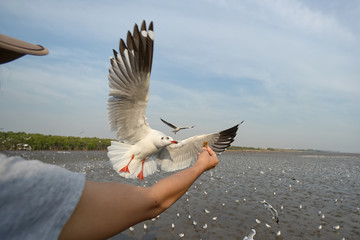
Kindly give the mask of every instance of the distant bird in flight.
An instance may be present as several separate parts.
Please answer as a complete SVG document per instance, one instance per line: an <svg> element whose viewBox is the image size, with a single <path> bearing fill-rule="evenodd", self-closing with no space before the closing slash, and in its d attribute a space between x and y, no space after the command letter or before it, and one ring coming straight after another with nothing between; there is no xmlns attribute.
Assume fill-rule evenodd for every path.
<svg viewBox="0 0 360 240"><path fill-rule="evenodd" d="M126 43L120 38L119 53L113 50L114 56L110 60L111 64L108 77L110 89L108 103L108 112L109 124L112 131L116 131L116 138L120 141L112 141L108 149L108 156L114 168L122 177L129 178L138 178L142 180L147 176L153 174L157 169L157 165L160 165L160 169L164 171L174 171L186 168L193 164L197 158L197 153L201 151L202 147L207 144L218 154L224 151L234 140L239 124L226 130L214 133L194 136L179 142L159 131L152 129L146 120L145 114L149 98L149 90L153 53L154 30L152 21L147 28L145 21L143 21L140 30L135 23L132 35L128 30Z"/></svg>
<svg viewBox="0 0 360 240"><path fill-rule="evenodd" d="M178 131L185 129L195 128L193 127L195 126L187 127L189 126L179 127L174 125L160 118L162 122L169 126L170 127L174 129L173 131L175 135Z"/></svg>
<svg viewBox="0 0 360 240"><path fill-rule="evenodd" d="M262 203L272 214L274 220L275 218L276 223L279 224L279 222L278 213L276 209L271 206L273 205L271 205L267 202L264 200L259 203Z"/></svg>

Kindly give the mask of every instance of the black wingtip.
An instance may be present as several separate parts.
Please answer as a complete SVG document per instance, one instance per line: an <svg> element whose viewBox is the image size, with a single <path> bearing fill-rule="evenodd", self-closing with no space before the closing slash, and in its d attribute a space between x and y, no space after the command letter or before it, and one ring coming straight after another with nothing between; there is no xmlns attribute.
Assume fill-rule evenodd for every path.
<svg viewBox="0 0 360 240"><path fill-rule="evenodd" d="M146 28L146 21L144 20L143 19L141 27L141 31L144 31L142 30L147 31Z"/></svg>
<svg viewBox="0 0 360 240"><path fill-rule="evenodd" d="M149 25L148 30L154 31L154 28L152 20Z"/></svg>
<svg viewBox="0 0 360 240"><path fill-rule="evenodd" d="M237 131L240 124L238 124L228 129L224 130L220 132L220 136L233 136L235 137Z"/></svg>
<svg viewBox="0 0 360 240"><path fill-rule="evenodd" d="M122 56L124 53L125 48L126 50L126 45L123 39L120 39L119 48L119 50Z"/></svg>
<svg viewBox="0 0 360 240"><path fill-rule="evenodd" d="M236 134L238 129L239 124L236 125L228 129L219 132L219 136L215 143L211 145L211 147L215 152L219 154L226 150L226 148L230 146L230 145L235 139Z"/></svg>

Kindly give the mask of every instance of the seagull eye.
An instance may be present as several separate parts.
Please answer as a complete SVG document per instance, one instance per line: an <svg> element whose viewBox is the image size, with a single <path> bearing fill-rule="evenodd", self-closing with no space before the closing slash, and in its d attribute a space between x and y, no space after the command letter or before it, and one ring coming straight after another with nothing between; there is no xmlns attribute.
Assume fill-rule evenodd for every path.
<svg viewBox="0 0 360 240"><path fill-rule="evenodd" d="M161 137L161 140L165 139L163 138L165 137Z"/></svg>
<svg viewBox="0 0 360 240"><path fill-rule="evenodd" d="M169 140L169 137L165 138L168 140Z"/></svg>

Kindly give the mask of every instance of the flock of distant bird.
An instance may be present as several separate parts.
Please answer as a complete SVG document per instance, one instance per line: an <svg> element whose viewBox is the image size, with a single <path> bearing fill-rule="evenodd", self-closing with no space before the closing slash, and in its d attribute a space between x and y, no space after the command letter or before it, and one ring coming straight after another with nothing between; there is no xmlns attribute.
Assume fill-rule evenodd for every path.
<svg viewBox="0 0 360 240"><path fill-rule="evenodd" d="M272 218L278 225L279 223L279 219L277 210L265 200L258 202L262 204L263 204L264 207L271 212L272 216ZM256 229L252 228L249 234L242 239L244 240L253 240L256 233ZM180 233L177 235L181 238L182 238L186 235L184 233ZM207 229L208 225L205 223L202 227L202 229ZM204 209L205 214L210 214L210 212L208 209ZM196 227L197 223L194 219L191 223ZM173 222L171 225L171 229L173 230L175 229L175 225ZM148 226L144 222L144 230L147 230ZM255 220L258 225L262 222L258 219ZM217 217L211 217L214 222L217 220ZM278 231L276 235L279 236L281 235L281 231ZM134 227L130 227L129 229L130 231L134 231ZM152 219L152 221L154 221L161 216L157 216L157 217ZM266 227L268 228L272 227L270 225L266 223ZM178 219L181 213L177 213L176 215ZM192 217L189 213L188 218L188 219L192 219ZM239 203L239 199L235 200L236 203ZM339 229L339 228L334 226L334 229ZM246 200L244 197L243 201L246 202ZM206 195L207 193L205 190L204 194ZM225 206L224 202L222 206ZM186 192L187 196L188 192Z"/></svg>
<svg viewBox="0 0 360 240"><path fill-rule="evenodd" d="M260 202L259 203L263 204L266 209L270 211L272 215L272 219L274 219L278 225L279 223L279 219L277 210L271 205L266 201L264 200ZM242 239L244 240L253 240L256 233L256 230L253 228L251 228L251 232L246 236ZM255 220L257 224L260 224L262 222L258 219ZM281 231L279 230L276 235L279 236L281 235ZM270 225L266 223L266 227L268 228L272 227Z"/></svg>
<svg viewBox="0 0 360 240"><path fill-rule="evenodd" d="M271 215L268 217L270 218L279 225L282 225L279 217L278 210L273 207L270 203L265 200L262 201L258 201L259 205L261 204ZM244 236L243 240L254 240L254 236L257 234L256 230L261 222L259 219L254 219L257 225L251 228L249 233L245 236ZM198 222L189 214L187 217L192 223L194 227L198 226ZM199 227L205 231L210 226L206 223L202 223ZM318 214L323 222L325 222L325 214L320 211L319 210ZM341 197L340 200L334 198L334 204L345 201ZM179 238L185 238L185 232L177 233ZM331 228L337 231L342 227L339 225L335 225ZM211 214L210 210L205 208L203 211L205 214L209 215ZM282 234L281 230L277 230L276 235L279 238ZM173 232L175 229L175 223L171 223L171 231ZM304 207L301 203L298 207L299 210L304 210ZM211 218L213 222L217 222L217 217L215 216ZM322 225L319 225L317 231L322 231L323 227ZM265 223L266 228L271 228L271 224ZM245 205L247 202L247 198L243 198L242 200ZM189 198L185 196L184 201L189 202ZM240 199L235 199L235 203L240 203ZM148 226L144 223L144 230L147 230ZM209 193L205 190L203 190L204 195L207 195ZM284 209L284 206L280 206L281 213ZM301 183L298 179L292 179L298 183ZM178 211L176 214L177 218L179 218L180 214ZM161 216L157 216L159 217L152 219L153 222ZM198 186L194 185L194 189L198 189ZM130 231L135 231L131 226ZM222 203L222 206L225 207L225 203ZM360 208L358 208L358 212L360 213ZM229 191L225 190L225 194ZM253 189L256 191L256 188ZM188 195L188 192L185 193ZM212 179L212 173L211 176Z"/></svg>

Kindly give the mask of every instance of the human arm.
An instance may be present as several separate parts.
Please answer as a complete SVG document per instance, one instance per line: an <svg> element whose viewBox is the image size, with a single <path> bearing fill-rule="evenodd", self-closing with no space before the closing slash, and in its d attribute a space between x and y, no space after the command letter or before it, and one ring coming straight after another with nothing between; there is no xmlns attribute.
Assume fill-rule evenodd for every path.
<svg viewBox="0 0 360 240"><path fill-rule="evenodd" d="M204 172L214 167L218 164L218 159L216 153L209 147L204 147L202 152L198 154L198 159L195 164L191 167L170 176L160 181L151 188L151 193L155 199L157 199L161 204L162 211L161 212L165 210L169 207L184 194L196 179Z"/></svg>
<svg viewBox="0 0 360 240"><path fill-rule="evenodd" d="M199 155L195 164L191 167L176 173L160 181L151 187L145 188L121 183L99 182L86 182L84 190L79 202L74 212L69 220L64 227L59 239L103 239L114 235L142 221L155 217L168 208L182 196L196 179L204 172L216 166L218 162L218 158L211 148L206 147Z"/></svg>

